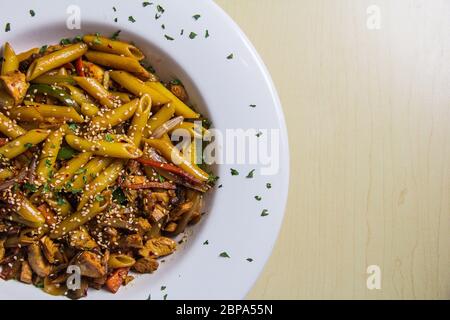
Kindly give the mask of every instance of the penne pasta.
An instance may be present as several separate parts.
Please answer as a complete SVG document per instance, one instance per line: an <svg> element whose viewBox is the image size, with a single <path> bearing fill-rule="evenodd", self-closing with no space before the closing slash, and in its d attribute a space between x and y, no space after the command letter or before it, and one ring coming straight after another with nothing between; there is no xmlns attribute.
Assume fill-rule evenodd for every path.
<svg viewBox="0 0 450 320"><path fill-rule="evenodd" d="M3 56L3 61L1 71L1 75L6 75L11 72L17 71L19 67L19 61L13 49L9 43L7 42L5 45Z"/></svg>
<svg viewBox="0 0 450 320"><path fill-rule="evenodd" d="M145 58L144 54L136 47L128 43L120 41L114 40L104 37L96 35L87 35L83 37L83 41L91 48L95 50L127 57L133 58L139 61Z"/></svg>
<svg viewBox="0 0 450 320"><path fill-rule="evenodd" d="M54 188L59 189L64 187L70 184L71 179L75 176L76 172L84 166L89 160L92 156L92 153L88 152L82 152L67 162L67 164L60 169L54 176L54 181L52 184ZM71 191L70 189L66 191Z"/></svg>
<svg viewBox="0 0 450 320"><path fill-rule="evenodd" d="M27 73L27 80L30 81L46 73L51 70L58 68L82 56L86 53L88 48L86 44L82 43L78 43L70 46L65 47L60 50L51 53L35 60L30 66Z"/></svg>
<svg viewBox="0 0 450 320"><path fill-rule="evenodd" d="M88 94L96 100L102 105L110 109L117 107L117 103L114 100L114 96L100 84L97 80L93 78L79 77L74 77L74 79L80 87L84 89Z"/></svg>
<svg viewBox="0 0 450 320"><path fill-rule="evenodd" d="M80 172L75 178L72 184L72 188L77 189L82 189L89 183L94 179L107 167L112 163L113 159L109 158L101 157L96 157L90 161L83 168Z"/></svg>
<svg viewBox="0 0 450 320"><path fill-rule="evenodd" d="M68 84L63 85L69 90L72 97L81 107L80 108L80 112L84 115L89 117L93 117L99 113L99 108L86 96L82 90L78 88Z"/></svg>
<svg viewBox="0 0 450 320"><path fill-rule="evenodd" d="M169 138L165 134L165 137L160 139L144 139L144 142L150 146L158 150L168 161L172 162L186 172L190 174L201 181L207 181L210 176L197 166L198 165L193 164L182 155L177 148L174 147Z"/></svg>
<svg viewBox="0 0 450 320"><path fill-rule="evenodd" d="M17 214L18 218L18 222L26 225L32 227L39 227L43 226L45 222L44 218L40 212L25 196L25 195L20 192L14 192L7 197L7 203L11 206L10 209Z"/></svg>
<svg viewBox="0 0 450 320"><path fill-rule="evenodd" d="M84 122L83 118L75 109L71 107L67 107L52 105L37 104L33 103L33 104L22 107L15 108L10 112L13 119L20 121L42 122L46 121L53 122L62 122L67 121L71 122L80 123Z"/></svg>
<svg viewBox="0 0 450 320"><path fill-rule="evenodd" d="M148 80L150 78L150 74L136 59L124 56L97 51L88 51L85 55L88 60L94 63L114 69L127 71L132 73L142 79Z"/></svg>
<svg viewBox="0 0 450 320"><path fill-rule="evenodd" d="M86 186L82 195L80 199L79 204L77 209L80 210L97 195L99 194L109 187L113 185L118 178L122 171L124 167L124 160L115 160L90 183Z"/></svg>
<svg viewBox="0 0 450 320"><path fill-rule="evenodd" d="M182 116L187 119L196 119L200 117L200 115L199 114L195 112L179 99L169 90L162 84L159 82L146 82L146 85L153 89L154 90L167 97L175 107L175 114L179 116Z"/></svg>
<svg viewBox="0 0 450 320"><path fill-rule="evenodd" d="M139 98L132 101L119 107L102 114L95 117L91 120L90 126L93 130L98 131L109 129L122 123L132 118L139 104Z"/></svg>
<svg viewBox="0 0 450 320"><path fill-rule="evenodd" d="M166 122L170 120L174 115L175 113L175 109L173 105L169 103L161 108L155 115L150 118L145 129L144 130L144 137L149 137L154 131L160 127Z"/></svg>
<svg viewBox="0 0 450 320"><path fill-rule="evenodd" d="M44 144L41 152L38 164L36 170L37 177L41 182L45 182L49 178L55 167L55 164L60 147L63 140L64 133L64 128L61 127L50 134Z"/></svg>
<svg viewBox="0 0 450 320"><path fill-rule="evenodd" d="M27 131L18 125L13 121L0 112L0 132L6 136L12 139L14 139L20 136L25 134Z"/></svg>
<svg viewBox="0 0 450 320"><path fill-rule="evenodd" d="M78 137L74 135L67 135L66 138L67 143L73 148L80 151L87 152L91 152L95 155L100 156L110 157L124 159L134 159L138 158L142 156L142 151L133 144L127 143L121 143L102 141L91 141Z"/></svg>
<svg viewBox="0 0 450 320"><path fill-rule="evenodd" d="M135 113L129 129L128 131L128 135L132 140L135 145L139 147L141 143L144 132L146 126L151 113L151 109L152 105L151 97L148 95L143 95L139 102L138 108Z"/></svg>
<svg viewBox="0 0 450 320"><path fill-rule="evenodd" d="M19 54L17 54L17 58L19 61L19 63L24 61L30 58L34 54L38 54L40 50L39 48L33 48L31 49L26 51Z"/></svg>
<svg viewBox="0 0 450 320"><path fill-rule="evenodd" d="M37 129L36 130L32 130L10 142L4 146L0 148L0 155L8 159L12 159L20 155L25 152L30 148L40 143L48 137L50 131Z"/></svg>
<svg viewBox="0 0 450 320"><path fill-rule="evenodd" d="M167 103L171 100L160 93L147 85L142 81L129 73L124 71L113 71L109 73L113 80L118 83L123 87L135 95L141 98L145 94L150 95L153 105L162 105Z"/></svg>
<svg viewBox="0 0 450 320"><path fill-rule="evenodd" d="M108 261L108 266L113 269L122 268L132 267L136 262L137 261L133 258L127 255L123 254L111 254Z"/></svg>

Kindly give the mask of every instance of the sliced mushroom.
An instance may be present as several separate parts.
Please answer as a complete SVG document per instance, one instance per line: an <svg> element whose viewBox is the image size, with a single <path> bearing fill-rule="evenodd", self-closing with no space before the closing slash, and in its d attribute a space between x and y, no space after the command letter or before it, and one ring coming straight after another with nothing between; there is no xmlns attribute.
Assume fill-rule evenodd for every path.
<svg viewBox="0 0 450 320"><path fill-rule="evenodd" d="M14 100L16 104L21 103L26 94L27 91L30 85L26 82L26 76L22 73L18 71L14 71L8 73L5 75L0 76L0 80L4 87Z"/></svg>
<svg viewBox="0 0 450 320"><path fill-rule="evenodd" d="M40 239L42 250L45 256L49 263L54 264L60 262L62 262L63 258L58 246L49 238L49 237L45 236Z"/></svg>
<svg viewBox="0 0 450 320"><path fill-rule="evenodd" d="M46 260L43 255L39 245L36 243L34 243L28 246L28 261L33 271L39 276L44 278L44 277L48 276L51 272L51 267Z"/></svg>
<svg viewBox="0 0 450 320"><path fill-rule="evenodd" d="M82 227L72 232L69 235L69 245L77 249L84 250L91 250L97 247L97 243L93 240L86 228Z"/></svg>
<svg viewBox="0 0 450 320"><path fill-rule="evenodd" d="M31 268L28 262L23 260L21 268L20 281L25 283L30 284L32 283L32 277L33 273Z"/></svg>

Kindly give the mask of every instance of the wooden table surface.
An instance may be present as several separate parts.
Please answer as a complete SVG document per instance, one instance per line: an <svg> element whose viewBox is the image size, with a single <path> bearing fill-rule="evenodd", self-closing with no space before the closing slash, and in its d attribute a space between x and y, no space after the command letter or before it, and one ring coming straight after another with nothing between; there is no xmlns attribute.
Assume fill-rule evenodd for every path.
<svg viewBox="0 0 450 320"><path fill-rule="evenodd" d="M256 47L271 72L281 97L289 129L292 165L290 198L283 227L274 252L262 275L247 298L261 299L450 299L450 0L216 0L242 28ZM381 289L369 290L367 283L369 265L380 271Z"/></svg>

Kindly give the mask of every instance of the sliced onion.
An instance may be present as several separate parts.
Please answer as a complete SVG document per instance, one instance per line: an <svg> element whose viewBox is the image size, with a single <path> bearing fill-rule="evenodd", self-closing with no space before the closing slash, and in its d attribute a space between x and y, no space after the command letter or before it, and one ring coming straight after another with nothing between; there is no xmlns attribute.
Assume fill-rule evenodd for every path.
<svg viewBox="0 0 450 320"><path fill-rule="evenodd" d="M184 121L184 117L180 116L179 116L168 121L162 125L157 129L155 131L152 135L153 136L150 137L159 139L160 138L166 133L170 131L180 124Z"/></svg>
<svg viewBox="0 0 450 320"><path fill-rule="evenodd" d="M0 184L0 191L3 191L10 188L10 187L14 186L14 184L22 182L26 177L28 172L28 171L27 167L24 167L19 173L18 175L17 175L13 178L9 180L7 180Z"/></svg>

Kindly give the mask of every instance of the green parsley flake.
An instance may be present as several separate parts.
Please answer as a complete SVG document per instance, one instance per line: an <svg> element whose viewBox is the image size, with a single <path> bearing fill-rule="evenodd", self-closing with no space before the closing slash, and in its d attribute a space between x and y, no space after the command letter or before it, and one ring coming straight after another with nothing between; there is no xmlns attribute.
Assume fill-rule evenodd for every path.
<svg viewBox="0 0 450 320"><path fill-rule="evenodd" d="M258 132L256 135L257 138L258 136L258 138L262 136L264 134L262 132Z"/></svg>
<svg viewBox="0 0 450 320"><path fill-rule="evenodd" d="M166 286L161 286L161 291L164 291L166 288Z"/></svg>
<svg viewBox="0 0 450 320"><path fill-rule="evenodd" d="M34 17L36 14L34 10L30 10L29 12L31 17Z"/></svg>
<svg viewBox="0 0 450 320"><path fill-rule="evenodd" d="M165 11L165 10L161 5L157 5L157 11L161 13L164 13Z"/></svg>
<svg viewBox="0 0 450 320"><path fill-rule="evenodd" d="M45 165L48 169L49 168L52 166L52 163L50 159L46 159L45 161Z"/></svg>
<svg viewBox="0 0 450 320"><path fill-rule="evenodd" d="M255 198L257 201L261 201L262 199L262 197L260 196L255 196Z"/></svg>
<svg viewBox="0 0 450 320"><path fill-rule="evenodd" d="M246 177L246 178L250 179L254 177L254 175L255 169L254 169L250 171Z"/></svg>
<svg viewBox="0 0 450 320"><path fill-rule="evenodd" d="M121 31L122 30L119 30L115 32L111 37L112 40L117 40L119 38Z"/></svg>
<svg viewBox="0 0 450 320"><path fill-rule="evenodd" d="M202 244L205 245L209 245L209 241L207 240Z"/></svg>
<svg viewBox="0 0 450 320"><path fill-rule="evenodd" d="M245 259L249 262L253 262L254 260L251 258L250 258Z"/></svg>
<svg viewBox="0 0 450 320"><path fill-rule="evenodd" d="M104 201L105 197L104 199L104 196L100 195L96 195L95 199L97 202L101 202Z"/></svg>
<svg viewBox="0 0 450 320"><path fill-rule="evenodd" d="M68 126L70 130L73 130L71 131L76 132L78 130L79 126L75 123L70 123Z"/></svg>
<svg viewBox="0 0 450 320"><path fill-rule="evenodd" d="M233 59L234 58L234 54L232 53L228 55L227 58L229 60Z"/></svg>
<svg viewBox="0 0 450 320"><path fill-rule="evenodd" d="M268 216L269 214L268 210L266 209L264 209L261 214L262 217Z"/></svg>
<svg viewBox="0 0 450 320"><path fill-rule="evenodd" d="M106 133L105 140L105 141L109 142L113 142L114 140L115 139L111 136L113 135L107 134Z"/></svg>
<svg viewBox="0 0 450 320"><path fill-rule="evenodd" d="M189 34L189 38L191 39L195 39L197 36L198 35L194 32L192 32Z"/></svg>
<svg viewBox="0 0 450 320"><path fill-rule="evenodd" d="M238 176L239 174L239 172L238 171L234 169L230 169L232 177L233 176Z"/></svg>
<svg viewBox="0 0 450 320"><path fill-rule="evenodd" d="M165 38L170 41L173 41L175 39L170 36L166 35L165 35Z"/></svg>
<svg viewBox="0 0 450 320"><path fill-rule="evenodd" d="M210 37L209 30L206 30L205 33L205 38L209 38Z"/></svg>
<svg viewBox="0 0 450 320"><path fill-rule="evenodd" d="M11 24L9 23L7 23L5 27L5 32L9 32L11 29Z"/></svg>
<svg viewBox="0 0 450 320"><path fill-rule="evenodd" d="M62 206L66 204L66 202L64 198L58 196L57 199L57 204L58 206Z"/></svg>
<svg viewBox="0 0 450 320"><path fill-rule="evenodd" d="M23 186L25 190L29 191L30 192L34 193L38 190L37 186L28 182L25 182Z"/></svg>
<svg viewBox="0 0 450 320"><path fill-rule="evenodd" d="M267 189L271 189L272 187L271 183L267 183L266 186Z"/></svg>
<svg viewBox="0 0 450 320"><path fill-rule="evenodd" d="M41 47L39 51L40 55L41 54L45 53L48 47L49 46L45 45Z"/></svg>
<svg viewBox="0 0 450 320"><path fill-rule="evenodd" d="M129 16L128 20L133 23L137 22L136 21L134 17L133 16Z"/></svg>
<svg viewBox="0 0 450 320"><path fill-rule="evenodd" d="M147 7L148 6L153 5L153 3L149 2L144 2L142 3L143 7Z"/></svg>
<svg viewBox="0 0 450 320"><path fill-rule="evenodd" d="M223 258L230 258L229 254L226 252L222 252L219 256Z"/></svg>
<svg viewBox="0 0 450 320"><path fill-rule="evenodd" d="M164 300L167 300L168 294L165 294L163 297Z"/></svg>
<svg viewBox="0 0 450 320"><path fill-rule="evenodd" d="M248 105L252 108L256 108L256 105L254 104Z"/></svg>
<svg viewBox="0 0 450 320"><path fill-rule="evenodd" d="M197 14L193 16L193 19L198 20L200 19L201 15Z"/></svg>
<svg viewBox="0 0 450 320"><path fill-rule="evenodd" d="M33 145L32 143L26 143L25 142L24 147L28 149L34 146Z"/></svg>

